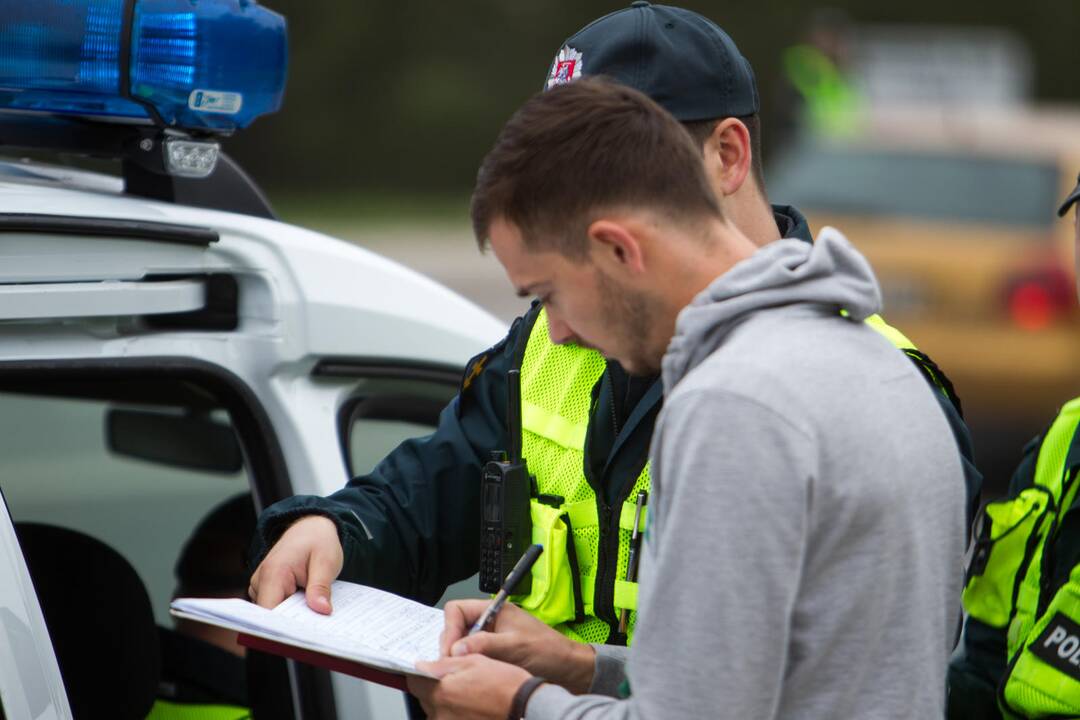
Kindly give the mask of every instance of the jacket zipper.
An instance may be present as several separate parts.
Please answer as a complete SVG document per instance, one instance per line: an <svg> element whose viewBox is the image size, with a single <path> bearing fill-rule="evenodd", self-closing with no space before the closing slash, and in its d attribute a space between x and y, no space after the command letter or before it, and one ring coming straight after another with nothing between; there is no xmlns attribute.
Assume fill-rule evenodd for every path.
<svg viewBox="0 0 1080 720"><path fill-rule="evenodd" d="M600 521L600 536L598 548L598 563L597 584L594 590L594 614L609 625L607 644L625 646L627 637L618 630L619 625L614 606L614 585L617 578L620 534L619 529L622 504L637 480L627 481L622 484L629 485L625 493L620 490L615 506L610 506L598 496L598 517ZM611 399L612 419L615 441L618 442L620 429L617 418L614 380L609 383Z"/></svg>
<svg viewBox="0 0 1080 720"><path fill-rule="evenodd" d="M620 510L625 496L619 494L617 506L609 506L598 497L598 517L600 521L600 536L598 550L598 570L594 595L594 615L609 625L609 634L606 644L613 645L626 645L626 636L618 632L618 619L615 614L614 603L614 585L618 571L619 531L619 518L615 510Z"/></svg>
<svg viewBox="0 0 1080 720"><path fill-rule="evenodd" d="M622 506L635 485L641 469L631 478L624 478L622 487L613 506L606 503L603 484L595 481L590 470L590 464L586 459L584 463L586 480L593 489L597 504L599 533L597 560L597 573L594 590L593 615L610 626L606 645L626 645L626 636L618 631L619 622L614 609L614 585L618 574L619 528ZM613 382L609 381L612 404L612 419L615 436L614 442L618 442L619 429L615 412ZM606 477L610 471L606 465L603 472ZM609 562L609 558L613 558L615 562Z"/></svg>

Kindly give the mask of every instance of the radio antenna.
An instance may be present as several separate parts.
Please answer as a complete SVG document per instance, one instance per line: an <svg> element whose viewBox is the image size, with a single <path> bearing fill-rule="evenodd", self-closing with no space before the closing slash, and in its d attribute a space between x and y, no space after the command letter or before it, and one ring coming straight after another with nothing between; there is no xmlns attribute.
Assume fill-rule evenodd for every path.
<svg viewBox="0 0 1080 720"><path fill-rule="evenodd" d="M509 462L515 464L521 462L522 442L522 422L520 372L517 368L507 372L508 394L508 410L507 425L509 433L508 448Z"/></svg>

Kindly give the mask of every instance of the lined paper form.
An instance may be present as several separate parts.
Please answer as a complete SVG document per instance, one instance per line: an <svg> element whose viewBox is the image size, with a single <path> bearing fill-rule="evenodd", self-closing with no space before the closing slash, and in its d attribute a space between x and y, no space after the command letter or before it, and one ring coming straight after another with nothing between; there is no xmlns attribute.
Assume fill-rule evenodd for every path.
<svg viewBox="0 0 1080 720"><path fill-rule="evenodd" d="M415 668L415 661L438 659L438 639L444 624L442 611L375 588L335 580L332 586L333 613L329 616L316 613L307 607L303 592L297 592L271 611L241 599L178 598L170 606L173 615L211 624L384 669L421 675Z"/></svg>

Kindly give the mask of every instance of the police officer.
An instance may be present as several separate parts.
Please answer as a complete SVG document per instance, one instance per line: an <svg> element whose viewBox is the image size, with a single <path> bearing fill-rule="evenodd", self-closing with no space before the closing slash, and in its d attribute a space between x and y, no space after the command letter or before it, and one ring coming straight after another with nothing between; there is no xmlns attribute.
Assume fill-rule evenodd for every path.
<svg viewBox="0 0 1080 720"><path fill-rule="evenodd" d="M1080 397L1067 402L1046 431L1027 445L1005 500L988 504L981 517L963 598L966 618L961 651L951 665L949 675L949 717L954 719L1080 717L1080 515L1076 514L1080 481ZM1077 185L1059 209L1062 217L1080 200L1080 176ZM1080 277L1080 208L1075 218L1077 272Z"/></svg>
<svg viewBox="0 0 1080 720"><path fill-rule="evenodd" d="M299 587L306 587L309 606L320 612L330 612L329 584L338 575L434 603L451 583L471 576L478 568L480 472L491 450L507 448L507 370L520 368L524 413L523 452L544 502L534 504L533 522L562 541L556 570L566 582L534 582L532 595L517 599L522 606L572 638L590 643L630 643L636 619L636 584L625 580L636 494L650 486L647 450L663 394L658 377L633 377L594 351L576 344L571 331L546 317L542 293L537 304L513 324L506 339L469 362L459 394L443 412L432 435L402 443L373 470L328 498L298 496L269 507L259 519L257 551L265 557L253 576L250 594L263 606L272 606ZM599 19L568 39L550 67L547 88L586 75L606 75L646 93L679 119L702 146L707 173L729 219L758 246L783 237L812 240L805 218L793 207L769 206L761 173L757 88L750 65L722 29L694 12L637 1L630 7ZM914 360L934 387L964 456L970 460L970 444L951 385L938 368L898 332L876 317L870 322ZM969 496L976 498L981 479L968 461ZM627 633L618 632L622 610L630 611Z"/></svg>

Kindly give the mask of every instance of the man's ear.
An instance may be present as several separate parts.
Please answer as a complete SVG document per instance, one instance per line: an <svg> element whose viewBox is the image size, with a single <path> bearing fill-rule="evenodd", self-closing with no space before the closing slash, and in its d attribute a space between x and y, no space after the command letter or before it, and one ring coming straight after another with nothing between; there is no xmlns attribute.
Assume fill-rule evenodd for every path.
<svg viewBox="0 0 1080 720"><path fill-rule="evenodd" d="M632 223L618 221L610 219L595 220L587 229L590 247L590 260L612 275L625 273L638 274L645 271L645 259L638 228Z"/></svg>
<svg viewBox="0 0 1080 720"><path fill-rule="evenodd" d="M703 150L705 166L709 181L715 191L726 197L735 194L748 179L752 165L752 152L749 132L745 124L737 118L726 118L716 124L711 135L706 139Z"/></svg>

